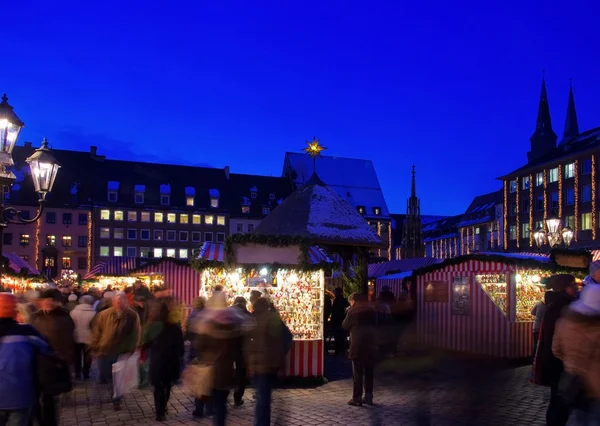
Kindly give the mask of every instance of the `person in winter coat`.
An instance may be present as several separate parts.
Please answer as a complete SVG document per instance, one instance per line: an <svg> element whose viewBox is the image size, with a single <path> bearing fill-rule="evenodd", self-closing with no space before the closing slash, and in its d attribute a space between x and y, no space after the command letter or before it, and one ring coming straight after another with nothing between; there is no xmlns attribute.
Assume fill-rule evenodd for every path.
<svg viewBox="0 0 600 426"><path fill-rule="evenodd" d="M243 398L245 391L247 379L247 372L246 363L244 357L244 337L242 336L239 340L238 345L239 349L236 351L235 364L235 368L236 384L233 395L234 401L234 406L238 407L244 404ZM246 317L247 322L252 320L252 316L247 308L247 300L243 297L236 297L233 307L239 310L240 314Z"/></svg>
<svg viewBox="0 0 600 426"><path fill-rule="evenodd" d="M41 309L33 314L31 320L31 324L49 343L58 356L68 363L73 364L75 360L75 345L74 334L75 326L68 312L61 306L62 294L56 289L47 289L40 296ZM54 396L42 393L40 399L40 409L38 415L40 418L40 423L46 426L55 426L58 422L58 408Z"/></svg>
<svg viewBox="0 0 600 426"><path fill-rule="evenodd" d="M96 314L92 306L94 302L93 297L87 295L81 297L79 304L69 313L75 325L75 375L79 378L83 377L84 380L88 380L89 376L92 359L89 346L91 342L92 331L91 330L91 323Z"/></svg>
<svg viewBox="0 0 600 426"><path fill-rule="evenodd" d="M540 301L533 307L531 313L534 317L533 332L533 341L534 343L533 348L534 356L537 349L542 320L546 310L546 306L545 301Z"/></svg>
<svg viewBox="0 0 600 426"><path fill-rule="evenodd" d="M68 312L71 312L78 304L78 296L75 294L70 294L67 299L67 301L66 308Z"/></svg>
<svg viewBox="0 0 600 426"><path fill-rule="evenodd" d="M551 391L549 404L547 412L547 426L565 426L568 420L569 412L562 403L558 395L558 384L563 368L563 362L555 356L552 350L556 324L564 308L568 306L575 298L578 290L574 276L569 274L558 274L550 277L547 287L550 291L545 292L546 310L544 314L536 356L536 369L540 368L539 377L541 385L549 386Z"/></svg>
<svg viewBox="0 0 600 426"><path fill-rule="evenodd" d="M94 319L92 327L92 338L90 346L91 351L98 356L98 360L101 377L101 381L106 382L112 382L112 366L118 359L119 355L128 354L133 354L141 341L141 327L139 318L136 312L128 307L127 299L125 293L118 291L112 299L113 306L98 313ZM120 410L120 397L113 400L114 410Z"/></svg>
<svg viewBox="0 0 600 426"><path fill-rule="evenodd" d="M255 301L253 307L254 315L254 326L246 337L245 349L248 369L254 382L256 391L255 426L271 426L271 399L272 389L279 371L283 365L287 350L285 339L286 333L290 334L289 330L283 323L277 311L271 308L271 302L266 298L260 298Z"/></svg>
<svg viewBox="0 0 600 426"><path fill-rule="evenodd" d="M589 274L583 281L583 285L586 286L592 284L596 284L596 285L600 284L600 260L596 260L589 265Z"/></svg>
<svg viewBox="0 0 600 426"><path fill-rule="evenodd" d="M351 306L343 322L343 327L350 332L350 350L349 357L352 361L353 371L353 397L347 404L355 406L361 406L362 404L373 405L373 390L374 370L377 349L376 345L377 313L368 303L367 295L360 293L356 293L351 296ZM363 384L364 386L364 399L363 396Z"/></svg>
<svg viewBox="0 0 600 426"><path fill-rule="evenodd" d="M154 397L157 422L166 420L166 410L170 395L172 385L179 380L181 372L181 363L184 353L184 343L183 334L178 324L169 322L169 310L168 303L160 303L158 318L152 319L156 334L151 341L145 342L145 346L151 346L152 350L152 355L150 359L149 374L150 382L154 387Z"/></svg>
<svg viewBox="0 0 600 426"><path fill-rule="evenodd" d="M245 322L246 318L240 314L238 309L228 308L226 295L220 291L215 293L207 302L207 306L192 326L192 331L198 335L195 349L201 362L210 366L213 372L212 395L212 400L214 408L214 414L213 421L215 426L224 426L226 422L227 411L226 402L230 391L235 385L234 364L238 341L250 324Z"/></svg>
<svg viewBox="0 0 600 426"><path fill-rule="evenodd" d="M195 322L199 319L201 314L206 306L207 301L205 297L201 296L193 300L193 309L187 319L185 339L190 342L190 358L188 362L199 356L195 349L200 346L198 340L199 336L193 331ZM199 418L205 415L209 416L213 414L212 405L208 397L204 399L196 398L194 400L195 409L192 414L194 418Z"/></svg>
<svg viewBox="0 0 600 426"><path fill-rule="evenodd" d="M31 414L36 403L36 392L33 372L35 368L35 356L37 352L46 353L50 350L48 345L38 332L30 325L20 324L15 321L17 310L17 300L14 295L6 293L0 293L0 369L2 376L0 383L0 424L10 426L29 426Z"/></svg>
<svg viewBox="0 0 600 426"><path fill-rule="evenodd" d="M553 343L553 351L555 356L562 360L565 372L582 378L586 402L582 404L587 410L577 412L578 424L583 425L600 425L600 285L586 286L580 294L579 299L571 304L557 323Z"/></svg>
<svg viewBox="0 0 600 426"><path fill-rule="evenodd" d="M331 325L335 343L335 355L343 354L345 352L346 344L346 334L342 326L342 323L346 315L346 309L350 306L348 300L343 295L343 290L339 287L334 290L335 298L332 304L331 313Z"/></svg>

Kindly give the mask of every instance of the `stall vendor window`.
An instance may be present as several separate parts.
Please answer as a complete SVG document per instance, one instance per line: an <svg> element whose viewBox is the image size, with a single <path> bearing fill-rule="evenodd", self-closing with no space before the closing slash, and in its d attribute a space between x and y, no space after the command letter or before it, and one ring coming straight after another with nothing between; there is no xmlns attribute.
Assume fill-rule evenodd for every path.
<svg viewBox="0 0 600 426"><path fill-rule="evenodd" d="M483 274L481 275L476 275L476 280L490 298L493 301L503 314L507 315L507 289L506 274Z"/></svg>
<svg viewBox="0 0 600 426"><path fill-rule="evenodd" d="M444 281L431 281L426 283L425 287L424 296L424 301L429 302L448 303L449 299L448 294L449 287L448 282Z"/></svg>
<svg viewBox="0 0 600 426"><path fill-rule="evenodd" d="M515 318L517 322L530 322L534 320L534 317L531 312L534 306L539 302L544 300L544 286L541 282L541 271L537 270L529 270L525 271L518 271L515 275L516 288L515 293L516 306L515 309Z"/></svg>
<svg viewBox="0 0 600 426"><path fill-rule="evenodd" d="M469 277L454 277L452 284L452 315L470 315L470 281Z"/></svg>

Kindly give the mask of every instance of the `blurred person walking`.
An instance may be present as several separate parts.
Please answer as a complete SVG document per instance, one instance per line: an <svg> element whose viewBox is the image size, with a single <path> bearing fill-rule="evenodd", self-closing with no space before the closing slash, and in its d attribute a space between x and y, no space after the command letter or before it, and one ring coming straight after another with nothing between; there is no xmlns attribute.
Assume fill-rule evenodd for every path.
<svg viewBox="0 0 600 426"><path fill-rule="evenodd" d="M243 396L245 392L247 380L247 372L246 363L244 357L244 350L245 340L244 336L240 336L238 343L238 348L236 351L235 362L235 373L236 385L233 394L234 406L238 407L244 404ZM236 297L233 307L234 309L238 309L239 313L246 318L246 321L252 321L252 316L247 308L247 300L243 297Z"/></svg>
<svg viewBox="0 0 600 426"><path fill-rule="evenodd" d="M331 310L331 319L330 321L334 338L335 348L335 355L344 354L346 349L346 333L343 328L342 324L346 315L346 310L350 305L347 299L343 295L343 289L338 287L334 291L335 296Z"/></svg>
<svg viewBox="0 0 600 426"><path fill-rule="evenodd" d="M69 313L75 325L75 331L74 335L75 341L75 374L78 379L89 380L92 358L90 351L90 345L92 336L91 323L96 314L92 306L94 299L92 296L87 295L80 297L79 304Z"/></svg>

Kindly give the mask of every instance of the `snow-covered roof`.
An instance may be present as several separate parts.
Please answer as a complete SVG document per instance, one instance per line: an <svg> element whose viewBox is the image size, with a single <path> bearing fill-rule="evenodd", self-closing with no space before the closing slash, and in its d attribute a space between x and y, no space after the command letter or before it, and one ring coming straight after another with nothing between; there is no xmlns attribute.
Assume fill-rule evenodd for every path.
<svg viewBox="0 0 600 426"><path fill-rule="evenodd" d="M189 187L185 187L185 192L186 196L190 197L194 197L196 194L195 188L193 187L187 186Z"/></svg>
<svg viewBox="0 0 600 426"><path fill-rule="evenodd" d="M411 271L405 271L407 272L402 272L385 276L378 277L379 280L391 280L409 278L411 277L413 272Z"/></svg>
<svg viewBox="0 0 600 426"><path fill-rule="evenodd" d="M386 276L390 272L394 273L401 272L413 271L417 269L435 264L440 263L442 259L437 259L429 257L422 257L424 258L401 259L393 260L385 262L368 265L368 274L369 278L372 278Z"/></svg>
<svg viewBox="0 0 600 426"><path fill-rule="evenodd" d="M219 198L220 196L219 190L217 189L209 189L209 196L212 198Z"/></svg>
<svg viewBox="0 0 600 426"><path fill-rule="evenodd" d="M460 228L477 225L479 224L491 222L494 218L488 215L486 216L469 220L464 220L458 223L456 227Z"/></svg>
<svg viewBox="0 0 600 426"><path fill-rule="evenodd" d="M134 185L134 192L137 193L144 193L145 191L145 185Z"/></svg>
<svg viewBox="0 0 600 426"><path fill-rule="evenodd" d="M303 186L297 190L260 223L255 232L259 234L268 235L296 236L305 237L319 243L362 246L381 247L385 245L383 241L375 232L362 215L357 212L355 208L346 201L335 191L326 186L316 175Z"/></svg>
<svg viewBox="0 0 600 426"><path fill-rule="evenodd" d="M251 204L250 198L243 196L241 198L241 205L244 206L250 206Z"/></svg>
<svg viewBox="0 0 600 426"><path fill-rule="evenodd" d="M258 192L258 188L256 186L252 186L250 189L250 192Z"/></svg>
<svg viewBox="0 0 600 426"><path fill-rule="evenodd" d="M377 207L381 209L380 217L389 217L389 212L372 160L354 159L324 156L316 160L316 170L320 178L327 186L335 191L355 208L365 206L365 216L374 218L373 208ZM283 175L293 178L294 184L298 187L306 183L313 174L313 162L311 157L302 153L291 153L287 152Z"/></svg>
<svg viewBox="0 0 600 426"><path fill-rule="evenodd" d="M550 262L550 257L548 254L540 253L528 253L524 252L520 253L507 253L485 252L481 252L476 255L491 256L497 256L509 258L522 259L527 259L536 260L542 262Z"/></svg>
<svg viewBox="0 0 600 426"><path fill-rule="evenodd" d="M435 237L425 238L424 241L426 243L435 241L448 239L455 238L459 236L459 234L455 233L451 233L449 234L445 234L441 236L437 237Z"/></svg>
<svg viewBox="0 0 600 426"><path fill-rule="evenodd" d="M117 181L108 181L108 182L107 186L109 191L118 191L119 189L120 183Z"/></svg>
<svg viewBox="0 0 600 426"><path fill-rule="evenodd" d="M161 184L160 187L160 193L163 194L169 194L171 193L171 189L170 184Z"/></svg>

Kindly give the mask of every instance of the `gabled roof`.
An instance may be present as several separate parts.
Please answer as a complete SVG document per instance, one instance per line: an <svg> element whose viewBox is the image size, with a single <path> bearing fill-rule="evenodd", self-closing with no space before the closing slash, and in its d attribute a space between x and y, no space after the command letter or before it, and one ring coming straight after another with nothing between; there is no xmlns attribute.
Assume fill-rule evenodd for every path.
<svg viewBox="0 0 600 426"><path fill-rule="evenodd" d="M423 227L423 231L426 236L432 235L441 232L445 233L456 229L458 224L462 219L464 215L457 215L448 217L429 223Z"/></svg>
<svg viewBox="0 0 600 426"><path fill-rule="evenodd" d="M322 156L316 160L316 170L318 174L328 187L334 190L355 208L361 206L365 207L365 217L372 218L380 217L389 218L389 211L373 164L371 160L345 158L329 156ZM309 180L314 171L312 157L303 153L293 153L289 152L285 155L283 175L291 179L295 186L299 187ZM373 215L373 207L381 208L381 215Z"/></svg>
<svg viewBox="0 0 600 426"><path fill-rule="evenodd" d="M476 213L490 209L503 202L503 193L502 189L496 191L481 195L475 197L467 209L465 213L466 214Z"/></svg>
<svg viewBox="0 0 600 426"><path fill-rule="evenodd" d="M279 236L301 237L306 238L317 244L349 245L373 247L383 247L386 245L357 210L324 183L315 174L306 183L287 198L283 203L261 222L255 230L256 234Z"/></svg>
<svg viewBox="0 0 600 426"><path fill-rule="evenodd" d="M370 264L368 267L368 274L369 278L381 277L391 273L406 272L411 271L441 262L441 259L438 259L427 257L417 258L393 260L386 262L374 264Z"/></svg>

